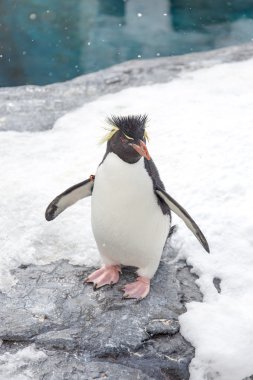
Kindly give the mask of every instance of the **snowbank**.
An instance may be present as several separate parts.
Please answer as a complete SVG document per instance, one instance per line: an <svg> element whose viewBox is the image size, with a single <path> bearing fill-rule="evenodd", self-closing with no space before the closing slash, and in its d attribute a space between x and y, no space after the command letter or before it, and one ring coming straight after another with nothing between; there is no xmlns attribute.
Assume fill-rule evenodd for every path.
<svg viewBox="0 0 253 380"><path fill-rule="evenodd" d="M198 283L204 296L204 302L187 304L188 311L180 317L181 331L184 336L196 349L196 356L191 364L191 380L205 379L238 380L253 373L253 254L252 189L253 181L252 170L253 162L252 135L253 59L245 62L220 65L186 74L170 83L131 88L112 95L107 95L59 119L52 130L35 134L8 132L1 133L0 175L1 213L0 228L1 232L0 287L6 291L15 281L9 270L26 263L44 264L62 258L68 259L73 263L98 264L99 259L90 227L90 199L85 199L66 211L53 222L47 223L44 219L44 210L53 197L68 187L94 174L105 149L96 144L103 134L104 118L111 114L123 114L148 113L150 120L149 134L151 138L149 150L159 169L168 192L184 206L201 227L209 242L211 254L207 255L183 223L174 218L180 227L173 241L181 257L185 257L199 277ZM219 295L213 284L213 277L221 278L221 292Z"/></svg>

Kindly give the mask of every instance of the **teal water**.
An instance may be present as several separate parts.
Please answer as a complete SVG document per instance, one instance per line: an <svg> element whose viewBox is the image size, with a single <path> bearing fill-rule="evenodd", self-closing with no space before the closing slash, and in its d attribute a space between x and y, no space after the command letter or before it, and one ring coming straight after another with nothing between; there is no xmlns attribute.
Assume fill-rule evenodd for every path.
<svg viewBox="0 0 253 380"><path fill-rule="evenodd" d="M67 80L86 73L93 72L130 59L137 59L154 58L207 50L252 41L253 37L253 0L233 0L229 1L215 0L80 0L0 0L0 86L14 86L28 84L35 84L42 85Z"/></svg>

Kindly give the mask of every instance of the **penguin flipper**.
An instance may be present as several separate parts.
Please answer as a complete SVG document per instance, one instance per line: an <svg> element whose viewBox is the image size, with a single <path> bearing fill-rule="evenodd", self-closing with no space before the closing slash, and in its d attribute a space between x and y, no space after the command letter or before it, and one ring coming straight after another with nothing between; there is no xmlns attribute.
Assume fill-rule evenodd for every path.
<svg viewBox="0 0 253 380"><path fill-rule="evenodd" d="M183 220L186 225L192 232L196 237L207 252L210 253L210 251L208 243L204 235L196 223L191 217L185 209L176 201L168 194L162 189L157 187L156 190L156 194L168 205L171 210Z"/></svg>
<svg viewBox="0 0 253 380"><path fill-rule="evenodd" d="M86 197L91 196L94 183L94 176L90 176L90 178L69 188L55 198L49 205L46 210L45 215L46 221L50 221L54 219L67 208L69 207L81 199Z"/></svg>

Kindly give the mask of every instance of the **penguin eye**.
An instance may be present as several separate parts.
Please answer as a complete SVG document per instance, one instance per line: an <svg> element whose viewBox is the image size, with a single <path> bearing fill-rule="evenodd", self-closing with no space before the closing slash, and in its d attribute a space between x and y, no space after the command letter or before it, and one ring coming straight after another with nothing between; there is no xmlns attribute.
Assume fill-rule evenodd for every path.
<svg viewBox="0 0 253 380"><path fill-rule="evenodd" d="M125 137L129 140L133 140L135 139L129 136L124 133L123 133Z"/></svg>

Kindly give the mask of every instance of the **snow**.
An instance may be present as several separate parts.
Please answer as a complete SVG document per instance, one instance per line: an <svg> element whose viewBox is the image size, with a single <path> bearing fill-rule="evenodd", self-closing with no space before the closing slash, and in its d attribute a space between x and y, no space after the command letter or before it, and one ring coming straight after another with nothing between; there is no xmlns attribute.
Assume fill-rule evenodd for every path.
<svg viewBox="0 0 253 380"><path fill-rule="evenodd" d="M253 88L253 60L243 62L217 65L213 67L185 74L169 83L127 89L116 94L104 96L59 119L51 132L25 133L7 132L1 133L0 158L1 230L0 285L5 292L16 280L10 273L10 269L29 263L43 264L63 258L75 264L98 264L99 259L90 226L90 199L84 199L49 223L44 220L44 211L49 202L63 190L95 173L97 166L102 158L105 147L96 145L103 134L104 119L109 115L148 113L150 119L148 131L151 138L149 150L158 167L169 194L185 207L199 225L206 236L210 246L211 254L206 253L196 239L180 220L173 218L180 228L171 243L179 250L179 257L184 257L199 277L198 284L204 296L203 303L192 302L187 305L187 312L180 317L181 331L184 336L197 350L190 366L191 380L213 379L226 380L240 380L253 374L253 223L252 219L253 153L253 115L252 110ZM213 277L221 278L221 294L217 292L213 284Z"/></svg>
<svg viewBox="0 0 253 380"><path fill-rule="evenodd" d="M13 353L7 352L0 356L0 380L4 380L8 379L15 380L26 380L31 379L35 380L39 378L35 376L31 367L37 363L46 360L48 356L44 352L36 350L34 345L32 345Z"/></svg>

